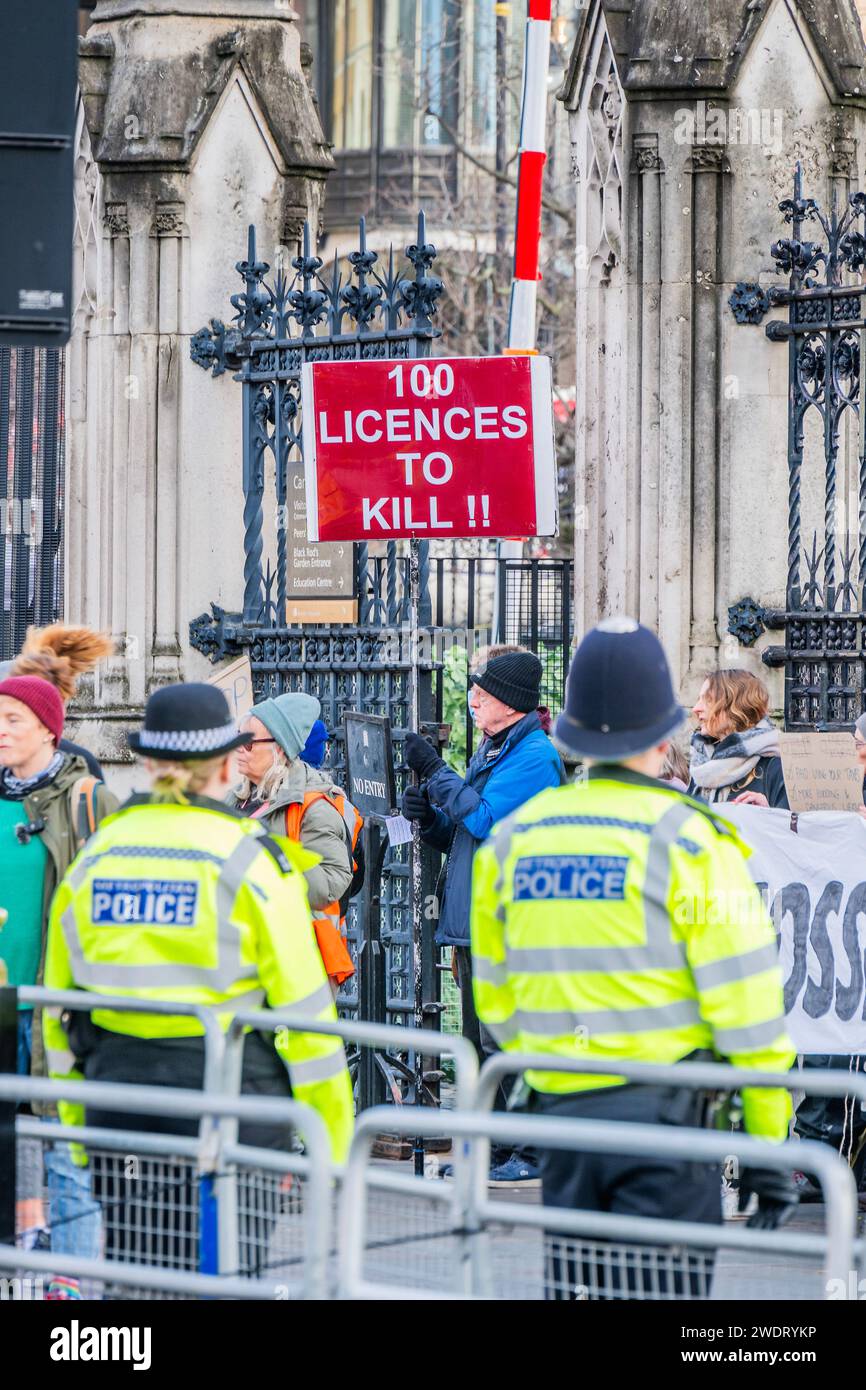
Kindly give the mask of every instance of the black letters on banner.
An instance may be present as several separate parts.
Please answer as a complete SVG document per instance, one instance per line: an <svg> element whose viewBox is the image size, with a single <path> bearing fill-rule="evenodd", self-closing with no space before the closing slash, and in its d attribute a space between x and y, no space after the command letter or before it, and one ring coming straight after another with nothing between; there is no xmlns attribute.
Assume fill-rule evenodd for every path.
<svg viewBox="0 0 866 1390"><path fill-rule="evenodd" d="M836 1014L842 1021L849 1021L856 1013L863 995L864 982L863 951L860 945L859 930L859 917L866 912L866 883L860 883L853 888L849 896L843 923L843 943L850 966L850 983L846 986L841 980L837 980L836 997Z"/></svg>
<svg viewBox="0 0 866 1390"><path fill-rule="evenodd" d="M826 885L814 913L810 934L810 941L821 967L821 976L819 984L809 978L803 1000L804 1011L812 1018L822 1018L829 1010L833 1001L835 978L833 949L827 929L826 920L829 912L838 912L844 886L835 880Z"/></svg>
<svg viewBox="0 0 866 1390"><path fill-rule="evenodd" d="M786 1014L791 1012L806 979L807 951L811 906L808 890L802 883L792 883L784 886L776 895L772 905L771 916L779 934L786 913L790 913L792 921L793 955L791 972L784 986L784 1006Z"/></svg>
<svg viewBox="0 0 866 1390"><path fill-rule="evenodd" d="M847 896L842 923L842 942L848 967L847 982L838 971L833 945L827 926L828 916L842 914L845 886L836 879L826 884L813 913L809 891L804 883L790 882L778 890L768 908L779 942L783 922L788 915L791 921L792 961L790 972L784 984L784 1009L789 1014L803 991L802 1008L809 1017L816 1019L826 1016L835 1003L835 1015L843 1022L849 1022L863 1004L861 1018L866 1019L866 999L863 994L866 983L866 963L860 931L860 918L866 918L866 881L856 884ZM816 981L808 973L807 956L810 943L820 966L820 978ZM756 885L766 904L768 898L768 884L760 882Z"/></svg>

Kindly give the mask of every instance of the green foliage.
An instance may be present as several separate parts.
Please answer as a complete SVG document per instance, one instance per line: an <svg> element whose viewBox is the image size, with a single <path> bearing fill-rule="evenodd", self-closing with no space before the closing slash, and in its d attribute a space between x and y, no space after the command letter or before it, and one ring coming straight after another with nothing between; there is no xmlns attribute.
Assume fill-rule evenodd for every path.
<svg viewBox="0 0 866 1390"><path fill-rule="evenodd" d="M463 777L466 771L466 722L468 675L468 659L465 647L454 644L446 652L440 677L443 682L443 721L451 724L451 734L449 743L443 754L446 764Z"/></svg>

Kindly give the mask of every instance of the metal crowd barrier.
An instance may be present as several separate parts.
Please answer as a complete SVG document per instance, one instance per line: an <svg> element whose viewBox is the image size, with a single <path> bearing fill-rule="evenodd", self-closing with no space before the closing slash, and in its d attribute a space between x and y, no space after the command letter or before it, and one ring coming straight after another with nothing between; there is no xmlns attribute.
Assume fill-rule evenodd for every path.
<svg viewBox="0 0 866 1390"><path fill-rule="evenodd" d="M729 1064L707 1061L683 1061L672 1064L658 1064L619 1059L567 1058L546 1054L526 1054L511 1052L499 1052L488 1058L480 1071L476 1097L477 1106L484 1111L491 1108L498 1088L506 1077L530 1070L555 1071L564 1073L623 1076L637 1084L677 1086L713 1091L772 1088L828 1097L854 1096L866 1108L866 1073L843 1071L793 1069L786 1073L739 1068Z"/></svg>
<svg viewBox="0 0 866 1390"><path fill-rule="evenodd" d="M80 1249L95 1240L66 1239L67 1251L28 1249L12 1243L0 1244L0 1268L68 1275L105 1289L120 1285L174 1296L321 1299L328 1295L333 1173L328 1135L318 1114L299 1102L283 1098L218 1096L175 1088L51 1080L0 1075L0 1100L14 1103L71 1100L103 1110L199 1122L198 1137L63 1125L19 1115L15 1126L20 1148L38 1146L28 1170L36 1176L36 1201L45 1205L43 1150L77 1143L87 1151L89 1183L77 1182L75 1196L66 1189L65 1200L74 1211L60 1223L67 1225L98 1215L101 1256ZM201 1126L202 1117L218 1121L226 1117L262 1124L291 1125L304 1137L304 1154L223 1143L217 1125Z"/></svg>
<svg viewBox="0 0 866 1390"><path fill-rule="evenodd" d="M338 1219L340 1295L349 1299L590 1298L710 1298L714 1263L720 1250L734 1252L748 1260L763 1255L823 1263L824 1296L830 1297L831 1281L842 1280L846 1290L854 1258L856 1191L851 1170L826 1146L806 1141L771 1146L748 1137L669 1127L532 1116L453 1113L448 1118L455 1139L483 1141L472 1145L472 1180L467 1201L454 1184L420 1181L370 1164L372 1139L385 1121L404 1132L432 1133L436 1115L397 1115L378 1107L361 1115L342 1182ZM819 1179L826 1205L826 1232L749 1230L742 1223L715 1225L550 1208L527 1201L507 1202L487 1196L487 1164L480 1159L491 1140L586 1152L612 1152L720 1165L732 1155L745 1165L790 1169L805 1167ZM384 1236L369 1214L370 1194L386 1194L394 1231Z"/></svg>
<svg viewBox="0 0 866 1390"><path fill-rule="evenodd" d="M717 1252L827 1261L826 1276L846 1279L864 1255L864 1242L854 1241L856 1196L850 1171L827 1146L805 1143L770 1146L743 1136L594 1121L488 1113L503 1078L530 1069L626 1076L630 1081L728 1091L766 1086L866 1100L866 1076L845 1072L754 1072L715 1063L681 1062L674 1066L497 1053L479 1073L474 1049L463 1037L352 1021L320 1022L283 1010L240 1010L224 1034L214 1010L68 991L20 990L21 1000L41 1007L193 1015L203 1025L205 1054L205 1091L0 1077L0 1100L75 1100L123 1112L199 1119L198 1137L72 1128L19 1116L15 1127L21 1141L46 1147L84 1141L94 1166L116 1176L122 1155L150 1165L148 1180L175 1194L175 1218L186 1220L187 1252L195 1244L198 1268L168 1268L144 1213L138 1229L124 1232L124 1261L0 1246L0 1268L75 1274L99 1285L151 1290L153 1296L324 1298L336 1277L344 1298L498 1298L567 1296L578 1286L586 1296L645 1296L708 1297ZM804 1168L819 1179L826 1201L826 1235L790 1230L773 1233L546 1208L527 1201L506 1202L488 1196L487 1181L490 1139L590 1151L644 1154L719 1163L732 1156L763 1167ZM378 1107L361 1115L340 1195L338 1276L329 1266L334 1198L329 1142L318 1114L295 1101L239 1096L243 1034L249 1028L271 1033L277 1028L333 1036L360 1046L454 1056L456 1108L445 1112L411 1105ZM370 1163L373 1140L382 1130L409 1137L438 1137L444 1129L454 1137L454 1182L428 1181ZM307 1154L255 1149L237 1142L240 1120L291 1122L305 1135ZM172 1204L157 1199L156 1212Z"/></svg>
<svg viewBox="0 0 866 1390"><path fill-rule="evenodd" d="M91 1012L98 1010L144 1014L194 1017L202 1024L203 1030L205 1059L203 1085L204 1090L221 1091L224 1066L225 1037L215 1011L203 1006L170 1001L148 1001L144 1008L141 999L133 999L127 996L100 995L78 990L53 990L40 987L19 987L18 1002L38 1008L58 1008L62 1011Z"/></svg>
<svg viewBox="0 0 866 1390"><path fill-rule="evenodd" d="M168 1002L153 1004L122 997L33 989L20 991L21 1001L44 1007L190 1015L199 1019L205 1034L205 1092L184 1092L174 1088L108 1086L104 1083L42 1081L0 1077L0 1099L66 1099L138 1113L200 1117L199 1138L62 1126L19 1115L15 1128L20 1140L39 1147L29 1171L38 1175L38 1201L45 1209L43 1149L75 1142L86 1144L94 1174L111 1170L116 1180L118 1161L132 1156L141 1168L138 1180L156 1189L156 1208L172 1202L177 1220L186 1220L200 1252L198 1271L163 1268L168 1258L156 1246L146 1213L138 1213L137 1230L125 1232L124 1242L139 1258L131 1275L125 1253L122 1277L114 1280L115 1259L91 1266L86 1257L36 1251L5 1252L0 1267L52 1269L55 1274L82 1272L93 1285L94 1269L106 1280L171 1295L183 1287L207 1297L199 1280L218 1276L221 1290L240 1275L248 1275L245 1296L273 1297L267 1284L275 1269L293 1278L302 1297L324 1297L333 1214L330 1153L326 1135L320 1155L308 1143L306 1156L254 1149L237 1142L239 1120L270 1117L274 1105L293 1115L304 1134L322 1125L314 1111L286 1101L239 1097L243 1035L247 1027L269 1032L281 1027L337 1037L360 1046L410 1052L421 1046L425 1056L453 1055L455 1063L455 1105L468 1108L474 1100L478 1069L475 1051L464 1039L434 1032L342 1021L329 1023L295 1016L291 1009L246 1011L237 1015L225 1034L213 1010ZM317 1191L311 1173L328 1173L326 1188ZM316 1229L302 1242L297 1231L303 1223ZM468 1169L459 1163L461 1191L468 1180ZM261 1287L258 1295L249 1293L250 1282ZM194 1273L193 1283L177 1283Z"/></svg>
<svg viewBox="0 0 866 1390"><path fill-rule="evenodd" d="M226 1037L226 1078L232 1089L237 1087L240 1075L242 1037L245 1028L253 1028L263 1032L272 1032L282 1027L292 1031L338 1037L344 1041L375 1048L401 1049L407 1052L421 1052L423 1056L451 1056L455 1064L455 1109L470 1109L475 1101L475 1092L479 1071L476 1051L470 1043L460 1035L445 1034L435 1031L368 1023L354 1020L323 1021L310 1019L286 1009L242 1010L235 1012Z"/></svg>

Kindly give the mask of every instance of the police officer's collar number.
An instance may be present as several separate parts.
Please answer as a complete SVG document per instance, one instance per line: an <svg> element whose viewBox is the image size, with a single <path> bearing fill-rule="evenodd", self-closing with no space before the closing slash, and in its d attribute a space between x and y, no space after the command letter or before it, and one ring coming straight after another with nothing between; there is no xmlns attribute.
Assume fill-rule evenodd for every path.
<svg viewBox="0 0 866 1390"><path fill-rule="evenodd" d="M94 925L132 926L137 925L149 925L179 927L191 927L195 925L198 891L198 884L194 881L147 879L94 879L91 890L91 919Z"/></svg>

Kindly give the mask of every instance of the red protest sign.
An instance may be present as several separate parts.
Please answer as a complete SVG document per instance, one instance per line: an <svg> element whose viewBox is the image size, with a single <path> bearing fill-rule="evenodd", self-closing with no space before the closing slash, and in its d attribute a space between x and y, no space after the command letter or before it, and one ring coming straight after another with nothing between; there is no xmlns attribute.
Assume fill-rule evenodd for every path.
<svg viewBox="0 0 866 1390"><path fill-rule="evenodd" d="M307 363L302 374L303 427L309 538L311 542L413 537L421 539L553 535L556 529L556 495L550 362L546 357L489 357Z"/></svg>

